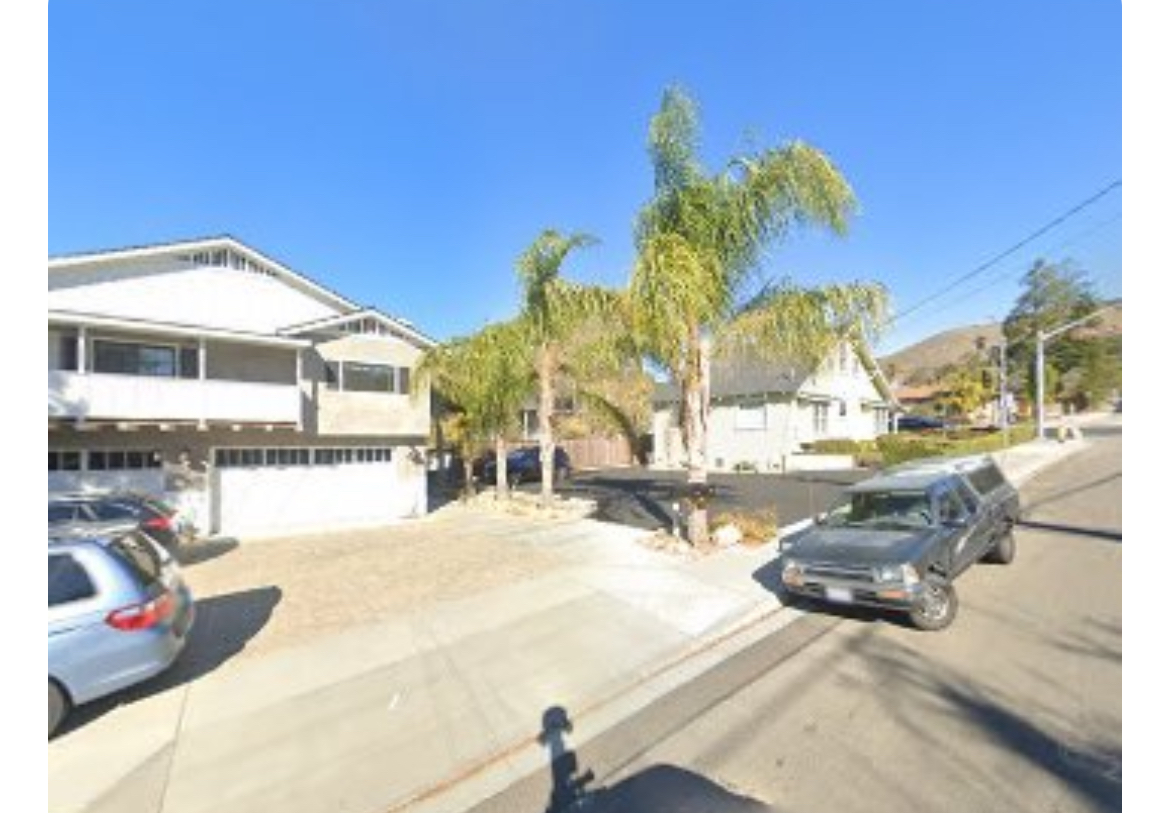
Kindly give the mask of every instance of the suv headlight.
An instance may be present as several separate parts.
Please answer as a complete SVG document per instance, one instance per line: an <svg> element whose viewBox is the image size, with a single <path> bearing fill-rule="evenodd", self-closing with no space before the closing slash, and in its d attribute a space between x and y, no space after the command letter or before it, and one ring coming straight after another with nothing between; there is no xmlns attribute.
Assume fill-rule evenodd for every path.
<svg viewBox="0 0 1170 813"><path fill-rule="evenodd" d="M884 565L874 569L875 581L879 583L900 583L908 586L920 582L920 577L914 566L910 564L898 564L896 565Z"/></svg>
<svg viewBox="0 0 1170 813"><path fill-rule="evenodd" d="M785 560L782 572L781 579L784 584L795 586L801 586L804 582L804 568L801 563L791 560Z"/></svg>

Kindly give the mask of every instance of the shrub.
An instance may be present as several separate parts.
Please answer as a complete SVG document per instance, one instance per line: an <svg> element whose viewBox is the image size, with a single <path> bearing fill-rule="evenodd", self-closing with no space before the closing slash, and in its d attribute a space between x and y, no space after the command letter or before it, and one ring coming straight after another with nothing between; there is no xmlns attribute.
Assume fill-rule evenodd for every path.
<svg viewBox="0 0 1170 813"><path fill-rule="evenodd" d="M735 511L722 512L715 516L711 524L711 528L717 528L723 525L733 524L739 529L742 535L741 545L754 546L764 544L775 539L778 532L778 524L776 516L772 512L765 510L758 510L753 512Z"/></svg>
<svg viewBox="0 0 1170 813"><path fill-rule="evenodd" d="M882 465L888 466L920 458L940 456L961 456L999 451L1006 446L1001 432L955 432L944 434L937 433L923 434L901 433L884 435L878 438L877 444L882 456ZM1017 424L1009 428L1007 446L1015 445L1030 440L1034 435L1035 430L1033 424Z"/></svg>
<svg viewBox="0 0 1170 813"><path fill-rule="evenodd" d="M863 450L861 442L845 438L828 438L814 441L808 445L810 452L822 454L856 454Z"/></svg>

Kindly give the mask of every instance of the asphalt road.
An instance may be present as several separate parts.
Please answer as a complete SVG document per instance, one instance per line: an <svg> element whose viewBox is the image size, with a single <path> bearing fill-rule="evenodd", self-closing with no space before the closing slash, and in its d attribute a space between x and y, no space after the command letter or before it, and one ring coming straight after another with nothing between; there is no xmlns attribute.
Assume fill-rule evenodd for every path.
<svg viewBox="0 0 1170 813"><path fill-rule="evenodd" d="M805 472L786 474L710 474L710 485L713 490L711 509L714 515L729 511L768 514L781 527L826 510L845 486L870 476L867 470ZM673 504L686 484L685 472L627 468L576 472L570 481L557 488L558 495L594 500L597 504L596 519L650 530L671 529L676 520ZM447 495L438 499L452 499L456 494L433 483L430 491ZM526 483L519 486L524 491L539 492L539 483Z"/></svg>
<svg viewBox="0 0 1170 813"><path fill-rule="evenodd" d="M476 813L575 810L609 813L714 813L925 810L968 811L1121 811L1122 795L1121 437L1119 433L1093 433L1090 448L1040 475L1023 489L1024 507L1015 562L1008 566L979 565L958 580L961 608L955 623L942 633L917 633L895 616L869 611L811 613L658 701L614 729L575 750L567 734L552 734L549 768L476 807Z"/></svg>

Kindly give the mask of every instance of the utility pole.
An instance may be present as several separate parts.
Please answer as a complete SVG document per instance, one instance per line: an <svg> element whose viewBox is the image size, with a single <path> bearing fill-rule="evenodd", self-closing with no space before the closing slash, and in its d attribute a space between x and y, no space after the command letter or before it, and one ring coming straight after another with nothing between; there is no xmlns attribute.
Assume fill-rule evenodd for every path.
<svg viewBox="0 0 1170 813"><path fill-rule="evenodd" d="M1044 408L1044 343L1094 318L1104 312L1119 305L1121 300L1116 301L1096 310L1089 314L1059 326L1049 331L1037 330L1036 374L1037 438L1043 439L1045 435Z"/></svg>
<svg viewBox="0 0 1170 813"><path fill-rule="evenodd" d="M1009 423L1007 389L1006 341L998 346L999 356L999 416L1004 448L1009 446Z"/></svg>

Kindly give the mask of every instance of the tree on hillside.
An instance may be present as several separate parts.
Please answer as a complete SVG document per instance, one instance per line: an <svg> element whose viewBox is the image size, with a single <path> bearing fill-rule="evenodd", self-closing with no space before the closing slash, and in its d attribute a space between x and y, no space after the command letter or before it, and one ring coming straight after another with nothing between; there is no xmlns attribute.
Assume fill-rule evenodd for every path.
<svg viewBox="0 0 1170 813"><path fill-rule="evenodd" d="M1009 376L1015 385L1031 395L1036 392L1035 377L1036 340L1038 331L1048 331L1090 314L1105 304L1095 293L1084 272L1068 260L1057 264L1039 258L1021 280L1022 290L1004 324L1004 332L1008 345ZM1110 342L1073 330L1045 343L1045 401L1055 400L1080 405L1108 396L1111 387L1120 385L1120 339Z"/></svg>
<svg viewBox="0 0 1170 813"><path fill-rule="evenodd" d="M680 88L669 88L650 124L649 149L654 171L655 193L639 214L635 235L637 255L628 290L638 342L653 362L668 372L680 390L682 435L687 457L688 483L701 495L707 482L707 429L710 411L710 365L713 353L819 361L831 346L843 338L867 334L884 314L887 296L881 285L856 283L805 289L790 282L757 284L755 275L765 250L799 226L818 225L841 235L856 204L850 185L824 154L799 140L733 159L722 173L707 174L699 158L699 117L696 104ZM709 534L705 499L693 500L686 523L691 544L707 543Z"/></svg>
<svg viewBox="0 0 1170 813"><path fill-rule="evenodd" d="M545 508L551 505L553 490L555 438L552 418L558 382L570 376L571 362L575 354L579 361L590 354L599 359L607 355L603 350L618 338L608 323L620 319L624 307L619 293L603 287L572 282L561 276L561 267L570 252L597 242L591 236L581 233L564 235L553 229L547 229L540 234L518 259L517 267L522 289L522 306L518 322L523 330L529 353L529 369L535 374L538 394L538 419L541 466L541 503Z"/></svg>
<svg viewBox="0 0 1170 813"><path fill-rule="evenodd" d="M472 461L481 448L489 442L494 443L497 461L496 472L497 497L507 497L506 441L508 434L515 430L523 401L532 391L533 379L527 357L526 333L518 322L505 322L491 325L470 336L456 339L433 347L424 354L414 381L416 390L428 381L446 408L445 433L458 449L464 465L465 494L472 491Z"/></svg>

